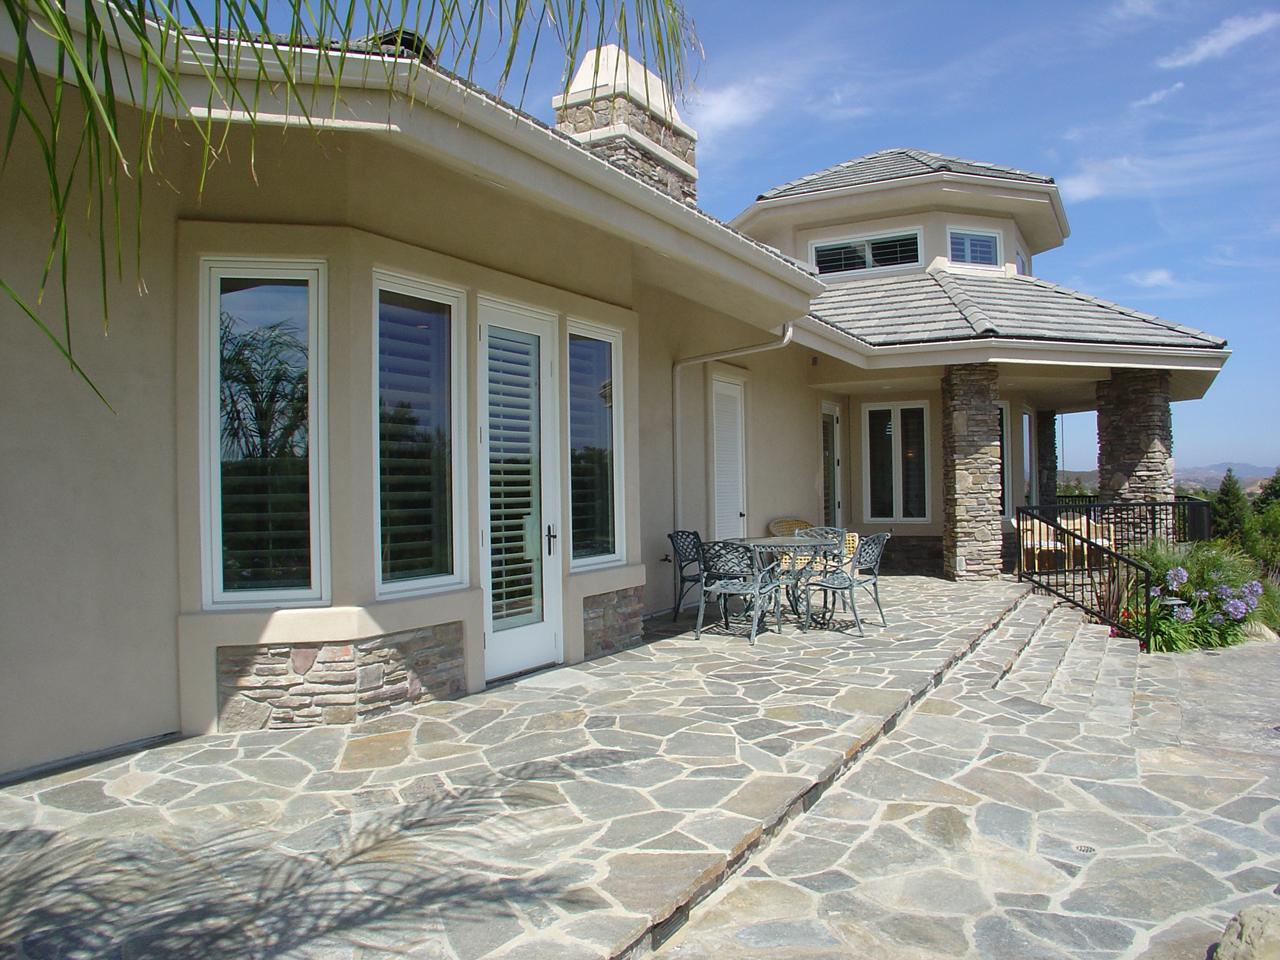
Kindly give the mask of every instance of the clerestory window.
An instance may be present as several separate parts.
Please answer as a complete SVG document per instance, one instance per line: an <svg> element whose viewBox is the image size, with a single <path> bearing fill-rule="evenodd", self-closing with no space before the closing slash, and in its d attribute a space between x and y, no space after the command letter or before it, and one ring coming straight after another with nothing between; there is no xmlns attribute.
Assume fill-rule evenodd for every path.
<svg viewBox="0 0 1280 960"><path fill-rule="evenodd" d="M915 264L919 263L919 234L915 232L852 239L813 245L813 258L819 274L826 274Z"/></svg>

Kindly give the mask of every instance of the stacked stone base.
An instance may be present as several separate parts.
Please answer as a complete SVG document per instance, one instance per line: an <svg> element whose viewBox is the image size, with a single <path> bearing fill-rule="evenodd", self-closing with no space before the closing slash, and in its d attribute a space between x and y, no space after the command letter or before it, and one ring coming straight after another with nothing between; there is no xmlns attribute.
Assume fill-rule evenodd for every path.
<svg viewBox="0 0 1280 960"><path fill-rule="evenodd" d="M297 729L370 719L394 708L427 700L457 699L465 694L462 623L455 622L349 643L254 645L220 647L217 652L219 731L226 732L267 729Z"/></svg>
<svg viewBox="0 0 1280 960"><path fill-rule="evenodd" d="M894 534L886 546L881 565L881 572L888 573L933 576L940 576L943 571L943 545L941 536L902 536Z"/></svg>
<svg viewBox="0 0 1280 960"><path fill-rule="evenodd" d="M589 660L640 645L643 641L643 587L638 586L609 592L585 598L583 602L584 646L584 657Z"/></svg>

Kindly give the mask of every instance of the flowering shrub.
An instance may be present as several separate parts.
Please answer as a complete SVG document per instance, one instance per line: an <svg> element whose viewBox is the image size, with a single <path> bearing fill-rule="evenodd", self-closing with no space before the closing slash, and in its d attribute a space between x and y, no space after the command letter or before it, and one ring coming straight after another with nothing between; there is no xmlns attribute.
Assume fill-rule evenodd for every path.
<svg viewBox="0 0 1280 960"><path fill-rule="evenodd" d="M1240 641L1242 624L1253 617L1269 621L1274 615L1274 599L1259 578L1256 564L1237 550L1213 544L1180 545L1151 545L1136 553L1137 558L1151 566L1156 574L1150 593L1150 649L1156 652L1223 646ZM1148 605L1140 595L1130 601L1124 620L1137 635L1142 636L1147 625Z"/></svg>

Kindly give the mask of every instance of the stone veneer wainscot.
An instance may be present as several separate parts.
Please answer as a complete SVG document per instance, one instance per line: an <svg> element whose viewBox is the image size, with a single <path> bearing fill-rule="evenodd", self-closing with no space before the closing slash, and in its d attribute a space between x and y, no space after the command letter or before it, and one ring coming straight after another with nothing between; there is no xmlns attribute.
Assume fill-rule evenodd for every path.
<svg viewBox="0 0 1280 960"><path fill-rule="evenodd" d="M423 701L457 699L465 694L462 622L454 622L357 641L219 647L217 653L219 732L265 729L294 729L371 719L396 707Z"/></svg>

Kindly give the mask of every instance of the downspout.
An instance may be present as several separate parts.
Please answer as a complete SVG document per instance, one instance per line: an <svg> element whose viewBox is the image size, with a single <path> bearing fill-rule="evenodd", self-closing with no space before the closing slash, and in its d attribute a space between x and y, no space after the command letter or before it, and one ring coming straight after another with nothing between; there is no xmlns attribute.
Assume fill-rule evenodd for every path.
<svg viewBox="0 0 1280 960"><path fill-rule="evenodd" d="M781 349L792 343L794 332L794 320L785 324L781 337L764 343L689 357L674 362L672 372L672 411L673 423L672 438L673 490L673 514L674 530L683 529L683 499L681 493L681 451L682 447L681 426L682 418L680 385L682 372L686 367Z"/></svg>

